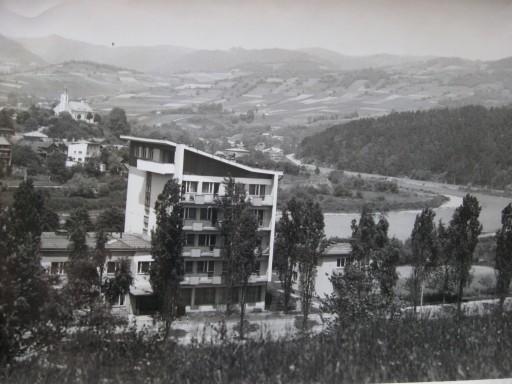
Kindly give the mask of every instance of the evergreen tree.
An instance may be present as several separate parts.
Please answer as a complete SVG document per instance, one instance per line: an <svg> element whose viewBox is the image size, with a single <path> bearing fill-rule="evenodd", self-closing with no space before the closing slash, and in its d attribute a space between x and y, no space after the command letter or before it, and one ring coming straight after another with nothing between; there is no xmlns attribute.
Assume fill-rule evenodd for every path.
<svg viewBox="0 0 512 384"><path fill-rule="evenodd" d="M497 246L496 251L495 267L497 274L496 290L500 301L500 309L502 312L505 299L508 294L510 283L512 276L512 204L508 204L502 211L502 229L497 232L496 237Z"/></svg>
<svg viewBox="0 0 512 384"><path fill-rule="evenodd" d="M35 191L32 180L21 183L14 195L14 201L12 207L7 210L0 209L0 363L5 363L17 356L39 346L49 344L53 337L60 337L60 319L53 316L55 312L54 301L49 299L55 295L41 265L40 255L41 239L41 213L44 209L44 200L41 193Z"/></svg>
<svg viewBox="0 0 512 384"><path fill-rule="evenodd" d="M235 283L241 287L239 296L240 312L240 322L239 335L242 340L244 337L244 321L246 298L246 293L250 277L256 269L257 258L261 251L259 248L260 238L258 234L258 222L256 217L250 208L246 207L242 212L236 223L235 231L231 240L232 247L231 251L233 256L233 279Z"/></svg>
<svg viewBox="0 0 512 384"><path fill-rule="evenodd" d="M449 244L456 282L457 288L457 310L460 317L461 311L461 306L464 288L470 284L471 280L471 276L470 272L472 263L473 253L478 241L478 237L482 230L482 226L478 220L481 209L478 200L474 196L467 194L463 199L462 205L455 210L453 217L448 228Z"/></svg>
<svg viewBox="0 0 512 384"><path fill-rule="evenodd" d="M150 270L150 282L154 292L158 296L160 303L160 316L165 325L165 338L169 337L170 327L177 314L177 304L180 285L184 275L184 263L182 255L184 236L182 218L182 208L180 204L180 194L181 188L176 179L170 179L165 185L155 204L156 220L156 229L151 231L151 253L153 260Z"/></svg>
<svg viewBox="0 0 512 384"><path fill-rule="evenodd" d="M226 316L232 313L233 296L235 291L235 278L236 260L237 256L235 247L237 239L237 232L240 218L243 212L249 205L246 199L246 195L245 186L240 183L236 183L233 178L229 177L224 181L225 189L225 194L216 200L216 205L219 211L222 212L224 219L221 226L221 235L223 238L225 255L224 256L224 270L228 287L227 286L226 309Z"/></svg>
<svg viewBox="0 0 512 384"><path fill-rule="evenodd" d="M284 293L284 309L286 314L288 311L290 298L293 290L293 285L297 279L297 258L298 254L297 249L299 232L297 226L300 221L298 217L302 214L301 205L294 197L287 204L282 213L282 216L278 224L276 232L275 253L275 264Z"/></svg>
<svg viewBox="0 0 512 384"><path fill-rule="evenodd" d="M423 284L429 273L436 264L438 251L437 234L436 228L434 222L435 212L430 207L422 210L421 214L417 215L411 235L412 261L412 274L410 279L411 291L411 295L413 299L414 313L416 313L417 307L423 295Z"/></svg>
<svg viewBox="0 0 512 384"><path fill-rule="evenodd" d="M315 285L318 261L323 254L326 245L323 241L324 237L324 218L323 213L318 203L314 203L311 199L299 201L301 214L293 218L296 221L294 226L297 230L297 240L298 238L297 255L298 287L301 298L301 310L303 317L302 329L306 331L308 318L311 305L311 301L315 291Z"/></svg>
<svg viewBox="0 0 512 384"><path fill-rule="evenodd" d="M333 293L322 301L322 309L335 315L336 321L341 323L347 321L360 321L383 318L389 315L393 316L398 313L394 287L398 279L396 268L399 262L402 245L397 239L389 239L387 234L389 225L385 217L381 216L378 222L375 222L374 213L370 207L364 205L358 224L354 219L352 223L351 252L350 260L343 273L331 275L330 280L333 285Z"/></svg>

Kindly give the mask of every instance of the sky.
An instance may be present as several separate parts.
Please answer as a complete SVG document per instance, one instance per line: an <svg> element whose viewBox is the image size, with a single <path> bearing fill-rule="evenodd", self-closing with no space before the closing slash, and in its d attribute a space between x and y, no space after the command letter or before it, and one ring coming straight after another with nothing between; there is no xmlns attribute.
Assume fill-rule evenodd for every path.
<svg viewBox="0 0 512 384"><path fill-rule="evenodd" d="M457 56L471 59L492 60L512 56L512 0L273 0L4 0L0 0L0 33L15 37L36 37L54 34L73 39L104 45L154 45L167 44L197 49L228 49L233 47L254 48L276 48L297 49L309 47L321 47L349 55L362 55L384 53L407 55Z"/></svg>

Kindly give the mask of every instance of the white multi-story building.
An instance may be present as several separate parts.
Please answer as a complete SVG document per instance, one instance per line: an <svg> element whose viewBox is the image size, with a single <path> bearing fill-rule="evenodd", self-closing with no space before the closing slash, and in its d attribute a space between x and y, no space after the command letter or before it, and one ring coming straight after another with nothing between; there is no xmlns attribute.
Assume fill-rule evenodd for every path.
<svg viewBox="0 0 512 384"><path fill-rule="evenodd" d="M84 164L87 160L92 158L99 157L101 152L101 145L97 143L90 142L85 140L78 140L68 144L68 150L67 157L66 166L69 167L79 164Z"/></svg>
<svg viewBox="0 0 512 384"><path fill-rule="evenodd" d="M105 276L113 275L120 258L129 258L132 263L132 273L135 279L128 296L117 299L115 309L125 311L129 314L142 314L154 311L158 306L149 281L149 271L152 263L150 233L156 224L155 203L165 184L170 179L175 177L182 186L183 222L186 239L182 254L185 261L185 277L181 284L180 307L187 311L206 311L221 307L227 302L228 286L224 273L222 228L223 214L216 208L216 198L225 194L225 182L229 176L246 186L247 197L258 219L262 253L258 261L259 267L252 274L246 294L246 302L249 309L264 308L267 282L271 281L278 182L283 173L273 171L257 169L226 160L181 144L177 144L169 141L124 136L120 137L129 141L130 158L125 220L125 232L121 234L110 234L106 247L109 254L106 265ZM65 283L69 240L66 234L44 233L42 237L42 263L49 273L62 276ZM239 287L230 292L235 303L239 294ZM88 243L94 247L94 233L88 235Z"/></svg>
<svg viewBox="0 0 512 384"><path fill-rule="evenodd" d="M264 302L267 282L271 280L278 181L283 173L267 170L257 169L226 160L184 145L165 140L148 139L121 135L121 138L129 141L130 158L125 223L125 233L148 235L156 224L156 216L153 207L166 182L172 177L182 184L183 223L186 236L186 243L183 250L185 261L185 278L182 284L182 304L188 310L211 310L226 303L228 290L223 271L223 246L221 234L222 214L216 207L215 200L225 192L225 182L230 175L236 182L245 184L248 197L258 218L263 254L259 261L259 267L251 277L249 286L246 296L249 307L264 308ZM147 293L151 286L135 287L135 295L140 288ZM138 299L142 302L149 299L145 293ZM236 298L238 290L231 294Z"/></svg>

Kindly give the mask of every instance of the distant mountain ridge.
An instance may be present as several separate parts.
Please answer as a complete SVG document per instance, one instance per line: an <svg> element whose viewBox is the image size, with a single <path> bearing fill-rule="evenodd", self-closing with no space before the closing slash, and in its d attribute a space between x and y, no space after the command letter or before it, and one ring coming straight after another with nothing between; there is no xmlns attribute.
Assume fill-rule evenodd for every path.
<svg viewBox="0 0 512 384"><path fill-rule="evenodd" d="M23 45L19 43L0 35L0 73L7 73L15 71L24 70L37 66L46 65L47 63L42 58L23 47Z"/></svg>
<svg viewBox="0 0 512 384"><path fill-rule="evenodd" d="M28 50L40 56L48 62L54 64L68 61L79 60L93 61L99 63L134 69L139 71L148 72L166 72L171 63L179 57L193 51L190 49L168 45L147 47L139 46L130 47L120 46L104 46L68 39L55 35L39 38L22 38L16 39Z"/></svg>
<svg viewBox="0 0 512 384"><path fill-rule="evenodd" d="M317 47L300 49L299 51L307 53L330 62L335 65L338 69L347 71L363 69L364 68L378 68L427 61L434 58L434 56L409 56L401 55L381 54L358 56L354 56L344 55L334 51Z"/></svg>
<svg viewBox="0 0 512 384"><path fill-rule="evenodd" d="M146 72L167 73L203 71L222 71L240 67L256 69L267 67L276 69L283 65L296 69L313 70L317 69L330 70L355 70L372 67L376 68L407 63L426 61L432 57L399 56L382 54L367 56L349 56L321 48L311 48L296 50L292 50L276 48L270 49L251 49L235 48L228 50L197 50L169 45L151 46L101 46L52 35L47 37L31 38L17 38L16 40L28 50L52 64L74 60L84 60L124 67Z"/></svg>

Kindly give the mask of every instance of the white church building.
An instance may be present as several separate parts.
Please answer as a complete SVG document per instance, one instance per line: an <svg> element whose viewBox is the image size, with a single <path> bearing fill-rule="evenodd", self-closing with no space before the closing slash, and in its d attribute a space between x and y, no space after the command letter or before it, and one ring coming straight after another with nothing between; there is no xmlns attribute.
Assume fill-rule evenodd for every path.
<svg viewBox="0 0 512 384"><path fill-rule="evenodd" d="M69 96L67 92L67 88L65 88L64 93L61 94L60 102L54 109L56 116L62 112L67 112L76 120L81 121L85 121L89 123L93 122L94 113L90 106L83 100L79 102L69 101ZM88 120L87 116L91 117Z"/></svg>

